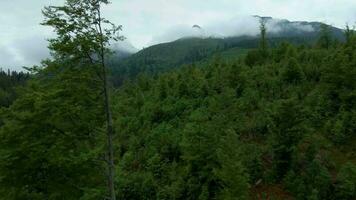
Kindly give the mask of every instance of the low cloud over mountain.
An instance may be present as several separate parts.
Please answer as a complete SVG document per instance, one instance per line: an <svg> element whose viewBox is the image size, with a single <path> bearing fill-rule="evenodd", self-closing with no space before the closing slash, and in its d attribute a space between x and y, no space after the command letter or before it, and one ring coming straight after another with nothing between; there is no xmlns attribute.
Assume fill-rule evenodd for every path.
<svg viewBox="0 0 356 200"><path fill-rule="evenodd" d="M277 34L281 32L287 31L306 32L310 32L315 31L315 27L311 23L303 22L291 22L287 20L281 19L277 19L269 17L251 16L239 16L229 20L221 20L210 24L202 25L183 25L174 26L166 32L160 35L153 37L152 44L167 42L175 40L186 37L199 37L203 38L208 37L215 37L220 38L240 36L246 35L247 36L255 36L259 34L260 19L264 19L266 22L266 26L269 33L273 34Z"/></svg>

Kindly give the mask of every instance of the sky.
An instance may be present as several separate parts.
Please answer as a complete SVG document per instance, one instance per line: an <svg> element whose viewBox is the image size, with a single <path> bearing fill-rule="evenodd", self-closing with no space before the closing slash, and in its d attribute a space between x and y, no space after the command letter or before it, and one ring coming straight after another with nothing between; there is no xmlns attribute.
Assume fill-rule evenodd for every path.
<svg viewBox="0 0 356 200"><path fill-rule="evenodd" d="M356 23L356 0L350 0L226 0L111 0L112 3L104 8L104 16L116 24L124 25L121 34L127 38L125 43L131 43L135 48L140 49L158 43L171 41L185 34L195 24L213 31L217 34L225 35L234 33L232 29L236 27L243 32L248 32L253 24L247 16L258 15L293 21L319 21L343 28L347 22L352 25ZM46 39L50 38L55 36L51 29L40 25L43 19L41 9L47 5L61 5L65 0L0 0L0 68L7 69L20 70L22 66L29 66L37 64L43 59L49 56Z"/></svg>

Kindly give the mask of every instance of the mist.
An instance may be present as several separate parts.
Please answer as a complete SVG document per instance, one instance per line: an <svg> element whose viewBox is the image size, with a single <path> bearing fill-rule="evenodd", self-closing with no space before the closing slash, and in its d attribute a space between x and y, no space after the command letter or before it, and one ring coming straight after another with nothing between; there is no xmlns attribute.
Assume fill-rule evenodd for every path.
<svg viewBox="0 0 356 200"><path fill-rule="evenodd" d="M243 36L257 36L259 33L260 20L261 18L257 16L238 16L228 20L218 20L214 22L206 24L196 24L201 28L193 27L195 24L188 25L184 24L173 26L164 33L160 35L154 36L150 44L150 45L159 43L163 43L173 41L181 38L190 37L208 38L209 37L221 38ZM289 22L286 20L282 19L268 18L266 22L267 33L279 33L285 29L282 25L283 22ZM290 22L289 27L296 31L309 32L315 31L312 25L306 24L302 24L302 22Z"/></svg>

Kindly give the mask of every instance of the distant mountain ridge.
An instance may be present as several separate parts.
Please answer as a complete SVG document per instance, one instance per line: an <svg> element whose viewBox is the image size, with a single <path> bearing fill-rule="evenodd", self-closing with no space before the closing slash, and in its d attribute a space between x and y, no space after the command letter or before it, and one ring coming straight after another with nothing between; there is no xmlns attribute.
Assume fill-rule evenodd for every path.
<svg viewBox="0 0 356 200"><path fill-rule="evenodd" d="M296 21L290 21L286 19L275 19L271 17L263 17L255 15L256 18L265 20L267 23L272 21L279 30L278 32L269 32L267 27L267 32L269 33L270 37L304 37L302 36L316 37L318 36L320 31L320 26L324 23L318 22ZM344 40L344 37L343 30L336 27L330 26L329 25L331 32L332 36L336 39L340 40Z"/></svg>
<svg viewBox="0 0 356 200"><path fill-rule="evenodd" d="M115 85L120 85L123 80L135 78L140 73L156 74L170 70L185 64L189 64L203 60L217 53L221 53L228 51L237 50L239 55L241 49L252 49L258 47L259 41L259 37L257 33L256 35L245 35L226 37L204 37L194 36L181 38L172 42L157 44L144 49L126 57L114 57L110 60L110 64ZM269 45L273 47L284 41L296 44L312 45L317 41L322 23L318 22L303 22L297 21L295 22L282 19L274 19L271 17L265 17L255 16L253 17L265 20L267 25L267 36ZM330 26L331 34L333 38L340 41L344 40L343 30L335 27ZM205 29L198 25L193 25L191 29Z"/></svg>

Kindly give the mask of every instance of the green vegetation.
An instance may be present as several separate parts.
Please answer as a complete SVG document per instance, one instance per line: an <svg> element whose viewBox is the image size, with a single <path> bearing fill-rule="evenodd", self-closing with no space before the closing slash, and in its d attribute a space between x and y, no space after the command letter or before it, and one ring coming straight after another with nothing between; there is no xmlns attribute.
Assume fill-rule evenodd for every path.
<svg viewBox="0 0 356 200"><path fill-rule="evenodd" d="M187 64L199 61L213 55L214 53L219 52L225 49L224 43L223 39L207 38L209 39L191 38L184 38L186 39L181 39L174 42L155 45L141 51L123 60L117 59L115 57L110 60L111 69L113 76L113 83L116 85L121 85L125 79L134 79L139 73L146 73L152 75L172 70L184 64Z"/></svg>
<svg viewBox="0 0 356 200"><path fill-rule="evenodd" d="M27 73L12 71L8 70L8 72L2 71L0 68L0 108L2 107L6 107L10 106L17 96L16 93L15 88L24 84L29 78L29 74Z"/></svg>
<svg viewBox="0 0 356 200"><path fill-rule="evenodd" d="M0 199L13 200L63 200L90 200L105 199L136 200L224 200L249 199L348 200L356 198L356 80L356 36L354 30L346 29L346 42L335 42L329 39L328 29L322 29L320 39L312 47L287 43L271 44L262 25L260 47L252 50L235 47L211 51L197 60L195 64L179 63L186 65L171 70L157 69L154 75L138 68L129 80L116 89L110 88L114 127L113 148L108 145L107 96L103 95L105 79L104 45L110 39L88 28L98 21L81 21L84 11L92 9L84 19L97 16L97 4L70 4L82 1L68 1L68 6L47 8L45 24L56 27L59 37L51 41L51 49L55 59L44 61L41 68L34 68L32 78L19 90L17 98L11 105L14 97L2 104L0 128ZM22 85L29 75L0 73L6 87L0 89L11 93L15 85ZM109 172L113 168L110 150L115 150L116 176ZM75 20L64 23L57 11L62 11ZM170 56L167 62L163 61L163 66L183 56L166 52ZM208 45L201 40L198 45ZM138 63L142 57L137 54ZM110 187L111 177L114 185Z"/></svg>
<svg viewBox="0 0 356 200"><path fill-rule="evenodd" d="M115 95L117 126L122 130L118 140L121 158L118 180L120 199L247 199L256 199L265 195L277 199L293 198L300 199L349 199L355 198L353 171L356 167L355 149L343 152L341 147L349 147L354 144L356 127L355 118L355 55L355 39L352 43L339 45L330 49L297 47L285 43L275 49L268 50L268 58L258 55L260 51L251 51L245 59L233 62L221 62L216 60L203 67L187 66L181 69L153 78L143 76L119 89ZM245 64L250 53L258 56L255 64L249 66ZM275 194L271 190L275 187L279 188L280 193ZM337 156L342 156L346 160L341 162Z"/></svg>

